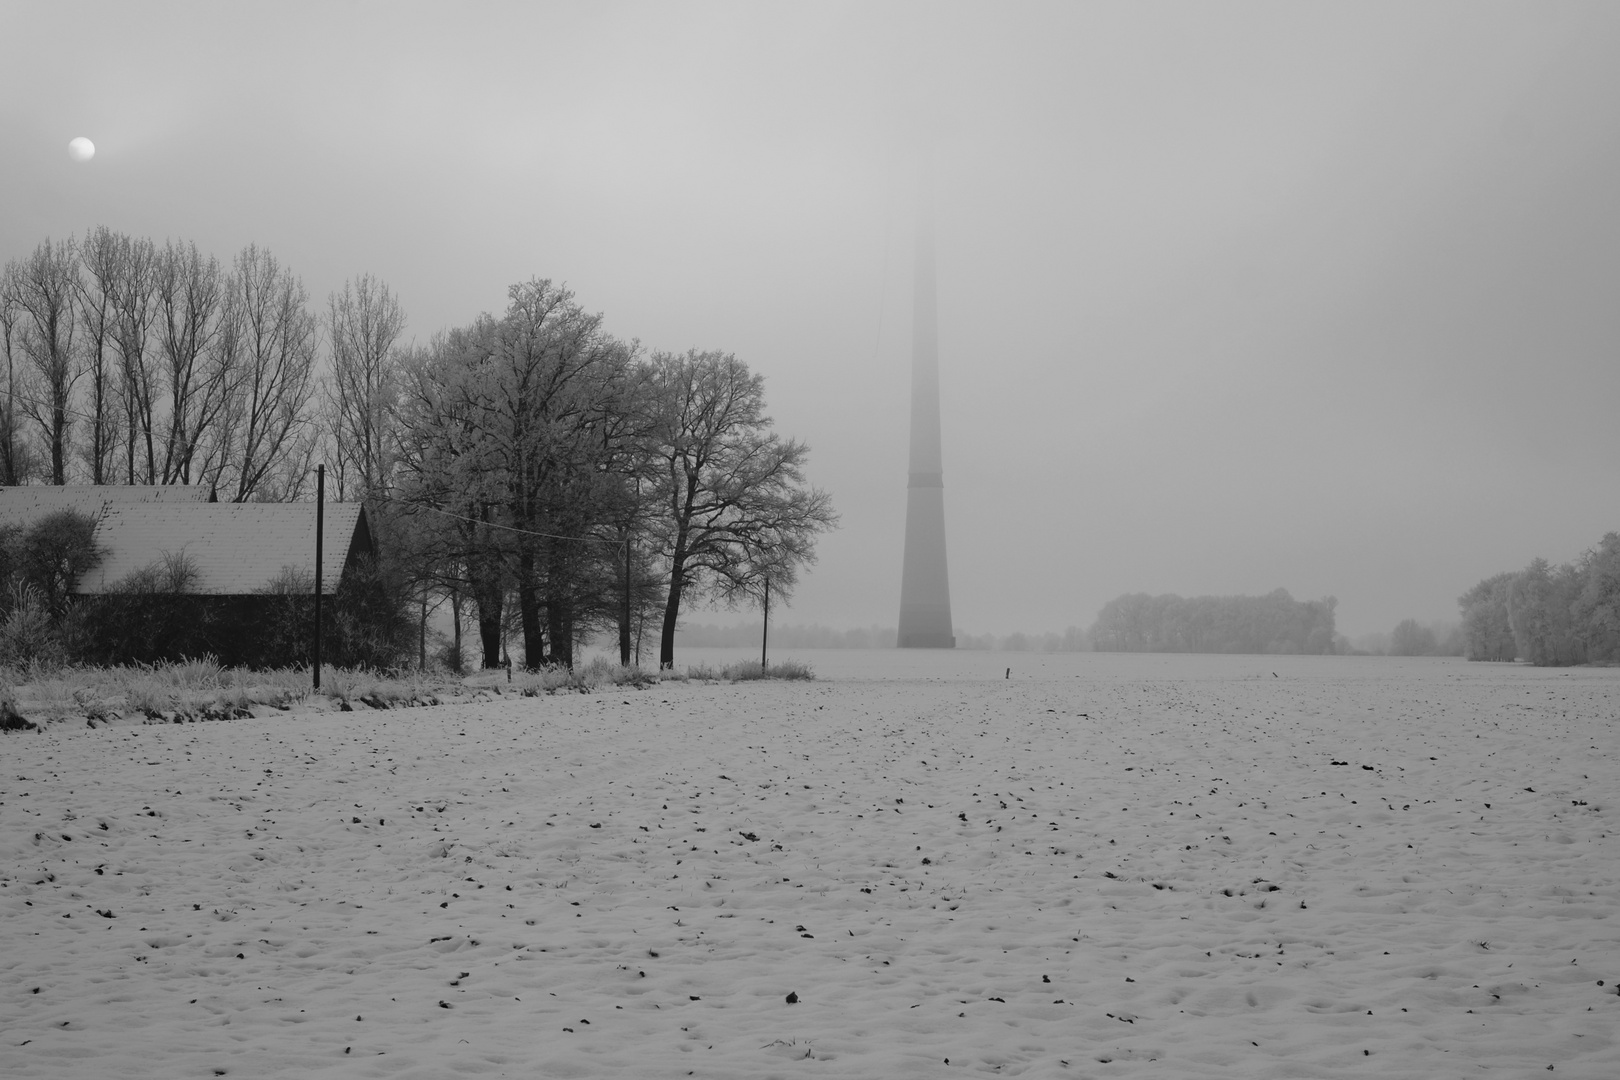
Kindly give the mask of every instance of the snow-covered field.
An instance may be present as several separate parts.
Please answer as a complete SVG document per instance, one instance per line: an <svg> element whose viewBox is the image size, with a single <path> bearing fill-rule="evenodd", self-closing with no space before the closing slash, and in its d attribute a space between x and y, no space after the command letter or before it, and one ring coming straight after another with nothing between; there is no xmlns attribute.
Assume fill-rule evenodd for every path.
<svg viewBox="0 0 1620 1080"><path fill-rule="evenodd" d="M695 685L384 712L318 713L185 726L54 727L0 742L0 1077L949 1077L1333 1077L1620 1077L1620 718L1620 673L1373 658L1062 656L883 653L803 653L824 678L812 684Z"/></svg>

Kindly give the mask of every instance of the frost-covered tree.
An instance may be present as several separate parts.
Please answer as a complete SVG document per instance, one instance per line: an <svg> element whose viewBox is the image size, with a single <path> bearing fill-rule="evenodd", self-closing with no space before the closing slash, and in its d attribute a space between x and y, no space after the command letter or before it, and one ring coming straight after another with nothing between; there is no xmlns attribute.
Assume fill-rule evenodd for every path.
<svg viewBox="0 0 1620 1080"><path fill-rule="evenodd" d="M656 353L649 362L654 417L651 444L657 475L655 528L668 562L668 584L660 646L660 667L673 667L675 633L683 601L694 596L732 597L750 592L769 578L774 594L784 599L791 593L799 567L813 563L815 539L838 522L827 493L808 484L803 471L810 450L804 443L777 435L765 410L763 379L731 354L690 351L684 354Z"/></svg>
<svg viewBox="0 0 1620 1080"><path fill-rule="evenodd" d="M1388 649L1388 655L1410 657L1435 655L1439 648L1438 639L1432 629L1421 625L1414 619L1401 620L1390 634Z"/></svg>

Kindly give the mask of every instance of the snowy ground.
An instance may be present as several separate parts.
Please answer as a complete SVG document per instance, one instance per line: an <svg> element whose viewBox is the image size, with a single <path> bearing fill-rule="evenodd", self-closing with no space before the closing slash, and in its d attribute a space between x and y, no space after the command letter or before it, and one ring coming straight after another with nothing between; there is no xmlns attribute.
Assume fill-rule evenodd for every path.
<svg viewBox="0 0 1620 1080"><path fill-rule="evenodd" d="M184 726L55 727L0 742L0 1076L709 1077L1335 1077L1620 1077L1620 836L1620 670L1565 671L1376 658L927 656L804 653L825 677L813 684L693 685L387 712L309 714Z"/></svg>

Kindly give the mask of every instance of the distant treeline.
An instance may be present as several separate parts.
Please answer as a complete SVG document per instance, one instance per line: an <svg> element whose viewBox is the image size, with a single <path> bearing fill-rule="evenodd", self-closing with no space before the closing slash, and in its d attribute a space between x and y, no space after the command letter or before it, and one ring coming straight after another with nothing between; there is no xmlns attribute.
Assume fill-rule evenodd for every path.
<svg viewBox="0 0 1620 1080"><path fill-rule="evenodd" d="M770 630L771 647L806 649L884 649L897 647L898 632L895 627L874 626L844 630L837 630L817 625L773 625ZM1090 645L1085 630L1071 626L1063 632L994 634L973 635L957 629L956 648L963 650L1057 653L1089 651ZM682 647L751 647L760 644L761 626L755 622L732 626L696 625L679 627L676 638Z"/></svg>
<svg viewBox="0 0 1620 1080"><path fill-rule="evenodd" d="M897 645L897 628L876 626L843 630L837 630L817 625L787 625L779 626L772 624L769 633L769 643L773 648L858 649L892 648ZM730 626L697 625L681 625L677 630L677 640L682 647L738 647L759 646L763 629L758 621Z"/></svg>
<svg viewBox="0 0 1620 1080"><path fill-rule="evenodd" d="M1399 622L1391 632L1375 632L1361 635L1349 643L1343 651L1353 655L1384 655L1404 657L1439 656L1461 657L1465 652L1461 625L1453 622L1441 621L1425 625L1411 618Z"/></svg>
<svg viewBox="0 0 1620 1080"><path fill-rule="evenodd" d="M1335 628L1336 598L1296 602L1285 588L1263 596L1209 596L1186 598L1172 594L1153 596L1143 593L1124 595L1105 604L1090 631L1091 646L1098 651L1210 653L1264 653L1321 654L1337 652Z"/></svg>
<svg viewBox="0 0 1620 1080"><path fill-rule="evenodd" d="M956 648L963 649L1015 652L1036 652L1049 653L1090 651L1091 647L1085 631L1078 627L1070 626L1062 633L1052 632L1029 634L1017 632L1002 636L992 634L974 635L956 631Z"/></svg>
<svg viewBox="0 0 1620 1080"><path fill-rule="evenodd" d="M1554 566L1539 557L1521 571L1501 573L1483 580L1459 598L1466 654L1470 660L1509 661L1522 658L1542 667L1590 663L1620 663L1620 532L1605 535L1598 547L1582 554L1575 562Z"/></svg>

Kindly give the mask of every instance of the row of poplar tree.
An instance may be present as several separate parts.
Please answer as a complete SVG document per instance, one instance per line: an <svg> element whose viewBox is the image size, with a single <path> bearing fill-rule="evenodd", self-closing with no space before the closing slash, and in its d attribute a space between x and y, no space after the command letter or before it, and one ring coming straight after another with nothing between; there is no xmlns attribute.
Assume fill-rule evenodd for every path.
<svg viewBox="0 0 1620 1080"><path fill-rule="evenodd" d="M435 335L425 344L406 342L404 309L388 286L367 274L349 281L317 312L297 276L256 245L224 264L188 243L156 243L101 227L66 241L47 241L0 271L0 337L6 380L0 407L0 483L204 484L226 501L278 501L310 497L313 462L328 462L336 499L365 502L398 603L415 608L424 652L427 609L445 602L454 610L451 662L460 662L462 625L475 625L483 666L569 664L582 637L616 630L622 660L638 652L643 629L656 628L661 666L670 666L682 604L699 599L746 603L788 597L821 532L837 524L829 496L806 480L807 445L774 432L761 377L730 353L651 352L615 337L564 288L542 279L511 286L504 311Z"/></svg>

